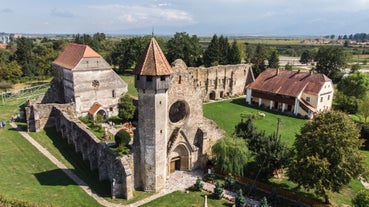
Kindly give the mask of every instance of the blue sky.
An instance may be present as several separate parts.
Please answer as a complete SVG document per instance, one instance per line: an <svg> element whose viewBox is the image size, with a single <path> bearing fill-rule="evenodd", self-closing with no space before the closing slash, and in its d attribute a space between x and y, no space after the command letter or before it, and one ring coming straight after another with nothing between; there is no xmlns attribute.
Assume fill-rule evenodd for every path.
<svg viewBox="0 0 369 207"><path fill-rule="evenodd" d="M369 33L369 0L240 0L112 0L10 0L3 0L0 5L0 32L17 33L63 33L67 34L103 32L109 34L150 34L153 27L156 34L172 35L176 32L186 32L191 34L204 35L220 34L229 35L314 35L337 34L348 34L362 32Z"/></svg>

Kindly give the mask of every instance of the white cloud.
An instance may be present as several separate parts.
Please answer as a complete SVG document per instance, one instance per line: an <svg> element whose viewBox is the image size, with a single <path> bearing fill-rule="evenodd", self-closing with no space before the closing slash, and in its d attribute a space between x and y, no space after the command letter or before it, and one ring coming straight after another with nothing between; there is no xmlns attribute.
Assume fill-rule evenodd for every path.
<svg viewBox="0 0 369 207"><path fill-rule="evenodd" d="M59 17L70 18L75 16L72 12L65 10L54 8L50 11L50 15L53 16Z"/></svg>
<svg viewBox="0 0 369 207"><path fill-rule="evenodd" d="M92 6L95 8L109 13L111 17L116 19L119 22L125 25L129 26L138 27L152 26L175 25L188 25L194 23L193 17L189 13L185 11L176 9L168 8L168 4L151 5L147 6L136 5L134 6L113 4L115 5Z"/></svg>

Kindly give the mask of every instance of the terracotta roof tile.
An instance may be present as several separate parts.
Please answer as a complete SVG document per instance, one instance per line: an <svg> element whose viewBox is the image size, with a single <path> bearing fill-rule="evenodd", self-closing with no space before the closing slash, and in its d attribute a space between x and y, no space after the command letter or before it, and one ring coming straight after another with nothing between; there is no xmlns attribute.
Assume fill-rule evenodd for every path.
<svg viewBox="0 0 369 207"><path fill-rule="evenodd" d="M53 63L72 70L73 69L75 68L82 58L88 58L101 57L101 55L100 55L87 45L77 44L71 43L67 45L67 46L64 50L57 58Z"/></svg>
<svg viewBox="0 0 369 207"><path fill-rule="evenodd" d="M89 110L88 113L93 116L100 108L101 106L102 105L98 103L94 103Z"/></svg>
<svg viewBox="0 0 369 207"><path fill-rule="evenodd" d="M289 96L296 97L303 91L306 93L314 94L318 94L321 88L326 81L331 81L328 77L323 74L306 72L295 71L283 70L279 69L277 76L277 69L267 69L260 74L254 82L246 86L246 88L250 88L258 91L272 93Z"/></svg>
<svg viewBox="0 0 369 207"><path fill-rule="evenodd" d="M135 71L134 69L134 74L139 75L156 76L169 75L173 74L171 67L163 53L160 47L154 38L152 38L150 42L146 48L144 52L136 66Z"/></svg>

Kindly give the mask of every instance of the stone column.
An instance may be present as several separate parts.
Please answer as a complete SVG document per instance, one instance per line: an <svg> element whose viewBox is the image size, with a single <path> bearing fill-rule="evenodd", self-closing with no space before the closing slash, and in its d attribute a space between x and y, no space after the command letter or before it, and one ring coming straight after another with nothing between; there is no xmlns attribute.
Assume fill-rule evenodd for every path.
<svg viewBox="0 0 369 207"><path fill-rule="evenodd" d="M251 94L252 90L249 88L247 88L246 91L246 103L251 104Z"/></svg>
<svg viewBox="0 0 369 207"><path fill-rule="evenodd" d="M273 102L274 101L270 100L270 111L273 107Z"/></svg>
<svg viewBox="0 0 369 207"><path fill-rule="evenodd" d="M263 99L259 98L258 102L259 108L262 104L262 100Z"/></svg>
<svg viewBox="0 0 369 207"><path fill-rule="evenodd" d="M282 103L282 112L286 111L285 110L285 103Z"/></svg>
<svg viewBox="0 0 369 207"><path fill-rule="evenodd" d="M294 115L297 115L298 114L299 104L298 98L295 98L295 102L294 111Z"/></svg>

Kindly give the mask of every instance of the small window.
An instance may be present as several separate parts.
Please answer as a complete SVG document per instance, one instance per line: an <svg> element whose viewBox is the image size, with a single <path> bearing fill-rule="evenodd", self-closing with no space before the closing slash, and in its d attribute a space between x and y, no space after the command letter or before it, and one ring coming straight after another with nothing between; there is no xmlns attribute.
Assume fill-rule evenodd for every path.
<svg viewBox="0 0 369 207"><path fill-rule="evenodd" d="M160 76L160 80L163 81L167 80L166 79L165 76Z"/></svg>
<svg viewBox="0 0 369 207"><path fill-rule="evenodd" d="M146 81L151 82L152 82L153 78L152 76L146 76Z"/></svg>
<svg viewBox="0 0 369 207"><path fill-rule="evenodd" d="M310 97L306 97L306 101L309 102L310 102Z"/></svg>
<svg viewBox="0 0 369 207"><path fill-rule="evenodd" d="M112 111L113 111L113 107L110 107L109 110Z"/></svg>
<svg viewBox="0 0 369 207"><path fill-rule="evenodd" d="M181 84L181 76L179 76L178 80L178 84Z"/></svg>
<svg viewBox="0 0 369 207"><path fill-rule="evenodd" d="M328 95L327 100L330 100L330 95Z"/></svg>
<svg viewBox="0 0 369 207"><path fill-rule="evenodd" d="M320 102L323 102L323 97L321 97L320 100Z"/></svg>
<svg viewBox="0 0 369 207"><path fill-rule="evenodd" d="M116 97L116 93L115 90L112 90L112 97L115 98Z"/></svg>

